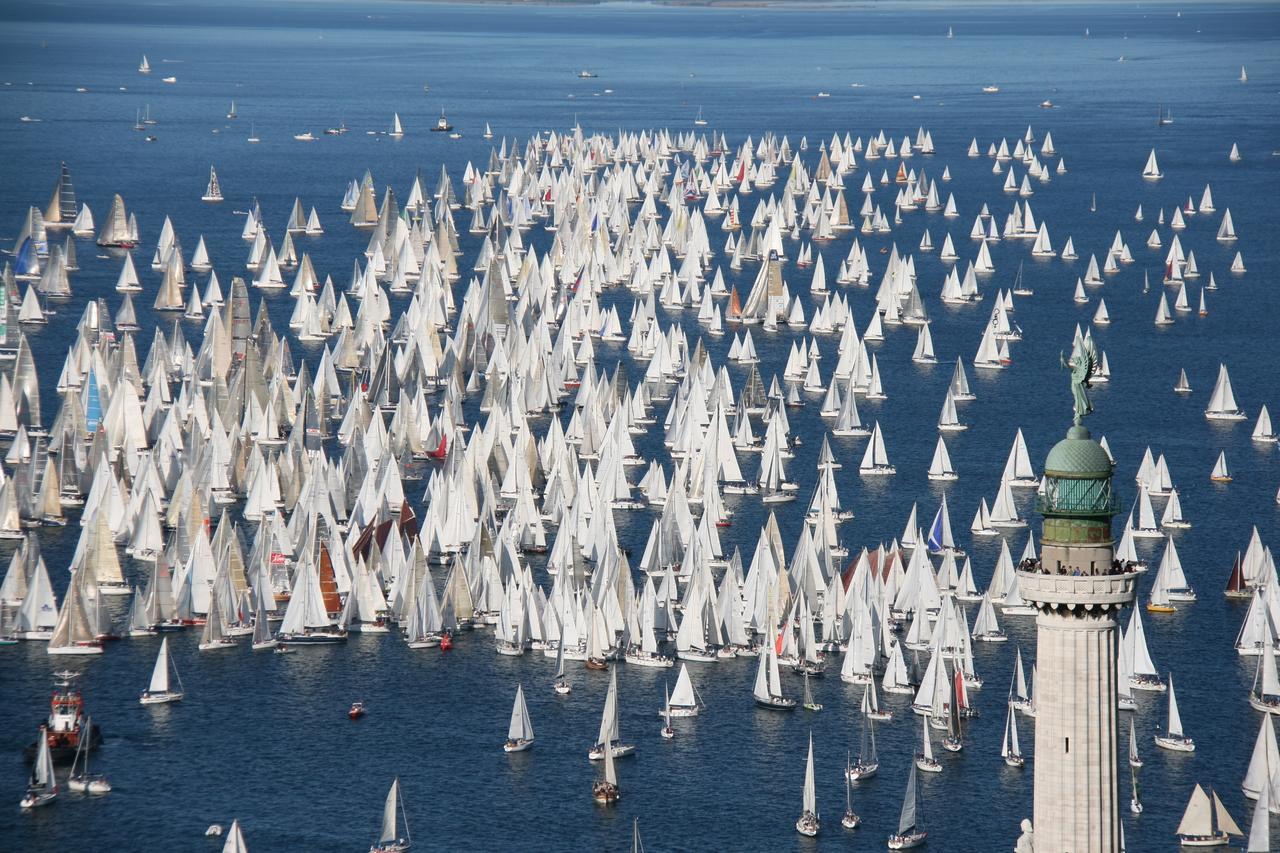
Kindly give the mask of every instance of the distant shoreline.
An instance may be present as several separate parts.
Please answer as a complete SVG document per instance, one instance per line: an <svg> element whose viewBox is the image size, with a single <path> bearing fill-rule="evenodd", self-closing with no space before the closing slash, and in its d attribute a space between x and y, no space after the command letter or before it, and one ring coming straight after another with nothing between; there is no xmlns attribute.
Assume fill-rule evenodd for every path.
<svg viewBox="0 0 1280 853"><path fill-rule="evenodd" d="M717 9L858 9L868 11L897 11L907 9L952 9L964 11L977 7L1027 9L1026 5L1014 0L892 0L390 0L399 3L426 5L584 7L616 6ZM1223 6L1249 6L1270 4L1274 0L1193 0L1189 3L1178 0L1148 0L1143 6L1189 8ZM1112 6L1107 0L1048 0L1046 7Z"/></svg>

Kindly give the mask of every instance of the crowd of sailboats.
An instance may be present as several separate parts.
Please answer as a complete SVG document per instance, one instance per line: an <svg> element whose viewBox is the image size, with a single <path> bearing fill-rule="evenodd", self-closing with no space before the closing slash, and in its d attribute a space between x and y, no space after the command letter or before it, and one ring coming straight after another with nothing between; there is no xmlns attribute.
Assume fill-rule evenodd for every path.
<svg viewBox="0 0 1280 853"><path fill-rule="evenodd" d="M346 275L322 274L307 247L325 231L298 198L280 235L256 200L243 214L244 271L221 238L185 243L167 216L151 241L117 194L99 227L62 167L49 204L30 208L5 273L0 430L14 439L0 493L0 536L19 542L0 589L15 639L47 642L50 654L101 655L110 637L162 635L142 705L183 699L177 655L303 647L382 633L425 655L459 642L492 643L495 654L556 658L555 692L567 695L579 669L607 672L609 686L591 759L603 762L592 796L613 803L621 794L615 763L638 748L620 737L620 670L679 667L662 703L663 731L706 710L696 684L746 657L739 697L766 710L821 709L828 662L861 691L859 759L846 767L847 785L876 775L875 726L893 717L877 695L910 697L922 731L894 846L921 843L915 772L943 772L965 743L981 678L973 644L1008 640L1002 621L1035 615L1019 592L1017 569L1039 559L1026 508L1040 482L1021 428L977 507L970 534L1000 543L993 568L957 543L947 492L891 541L852 548L841 528L855 513L851 485L893 482L908 471L882 400L898 392L885 337L910 334L912 369L946 371L928 480L942 485L977 472L951 451L975 410L971 371L996 384L1014 364L1037 265L1077 257L1071 238L1058 244L1030 201L1067 172L1049 133L990 141L988 156L1008 204L974 203L972 230L937 235L948 272L926 288L912 244L871 248L908 218L929 211L948 229L961 210L926 129L904 136L835 134L813 150L772 133L731 145L724 134L649 132L590 134L577 127L501 147L462 174L414 175L401 194L363 173L336 202L366 247ZM1189 525L1163 455L1140 473L1142 487L1117 547L1124 562L1139 563L1134 537L1167 539L1147 613L1195 598L1172 538ZM57 413L46 419L28 325L74 303L75 241L93 239L117 278L116 296L84 300L57 379ZM1162 748L1187 747L1171 680L1153 665L1137 608L1122 638L1118 678L1131 706L1134 690L1168 694ZM1208 187L1199 205L1175 205L1156 255L1179 288L1200 275L1185 225L1214 212ZM1034 715L1034 669L1028 681L1019 650L1001 736L986 739L1010 768L1024 761L1016 717ZM70 581L57 597L35 527L68 519L80 522ZM1250 628L1257 649L1274 646L1274 564L1254 554L1242 588L1262 602ZM1077 288L1087 303L1135 254L1121 234L1090 257ZM517 684L504 750L522 753L535 743L526 692ZM1244 420L1224 364L1204 414L1213 421ZM1006 290L991 285L1003 242L1035 257ZM985 318L960 357L941 305ZM1112 312L1099 297L1092 323L1071 335L1071 352L1094 351ZM760 509L755 541L721 538L748 505ZM819 831L810 757L799 832ZM642 548L626 549L616 520L626 514L647 530ZM1261 653L1259 701L1272 697L1274 658ZM129 597L127 627L113 625L109 597ZM222 202L225 191L212 165L202 201ZM1236 228L1225 208L1213 242L1233 243ZM179 652L167 634L186 629L200 638ZM778 513L802 517L787 542ZM1144 176L1164 177L1152 149ZM1260 414L1255 439L1275 438ZM397 112L384 135L405 135ZM150 311L132 300L155 288ZM1102 352L1096 383L1111 371Z"/></svg>

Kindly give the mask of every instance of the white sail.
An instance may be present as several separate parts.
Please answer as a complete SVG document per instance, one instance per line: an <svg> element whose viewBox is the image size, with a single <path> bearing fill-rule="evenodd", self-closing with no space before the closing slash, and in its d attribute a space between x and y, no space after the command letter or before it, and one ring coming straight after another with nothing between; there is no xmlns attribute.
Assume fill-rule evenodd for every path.
<svg viewBox="0 0 1280 853"><path fill-rule="evenodd" d="M170 663L167 636L163 640L153 669L148 692L153 693L168 693L170 689L170 681L169 677Z"/></svg>
<svg viewBox="0 0 1280 853"><path fill-rule="evenodd" d="M1177 835L1206 837L1213 835L1212 818L1212 805L1208 795L1198 783L1194 789L1191 797L1176 831Z"/></svg>
<svg viewBox="0 0 1280 853"><path fill-rule="evenodd" d="M1207 418L1237 420L1244 418L1244 414L1239 408L1235 399L1229 375L1225 364L1220 364L1219 374L1211 396L1209 404L1205 412Z"/></svg>
<svg viewBox="0 0 1280 853"><path fill-rule="evenodd" d="M508 740L513 741L531 741L535 739L526 702L521 685L518 686L509 725Z"/></svg>
<svg viewBox="0 0 1280 853"><path fill-rule="evenodd" d="M1176 699L1172 675L1170 675L1168 681L1168 718L1167 733L1169 737L1178 738L1184 737L1180 715Z"/></svg>
<svg viewBox="0 0 1280 853"><path fill-rule="evenodd" d="M398 813L400 806L400 794L398 777L395 777L391 785L384 803L379 844L384 844L398 840L400 837L397 831ZM406 838L408 834L408 828L406 823Z"/></svg>
<svg viewBox="0 0 1280 853"><path fill-rule="evenodd" d="M817 816L816 793L814 761L812 734L810 733L807 757L803 793L803 811Z"/></svg>
<svg viewBox="0 0 1280 853"><path fill-rule="evenodd" d="M698 703L686 664L682 663L675 687L670 697L670 704L677 707L696 707Z"/></svg>
<svg viewBox="0 0 1280 853"><path fill-rule="evenodd" d="M1150 180L1155 180L1163 177L1158 164L1156 157L1155 149L1153 148L1150 153L1142 172L1143 177Z"/></svg>
<svg viewBox="0 0 1280 853"><path fill-rule="evenodd" d="M234 819L227 833L222 849L221 853L248 853L248 849L241 826L238 819Z"/></svg>
<svg viewBox="0 0 1280 853"><path fill-rule="evenodd" d="M1002 758L1017 757L1021 756L1018 733L1013 703L1010 699L1007 704L1007 715L1001 753Z"/></svg>
<svg viewBox="0 0 1280 853"><path fill-rule="evenodd" d="M913 761L910 768L907 785L898 825L898 835L906 835L917 829L918 821L917 770Z"/></svg>

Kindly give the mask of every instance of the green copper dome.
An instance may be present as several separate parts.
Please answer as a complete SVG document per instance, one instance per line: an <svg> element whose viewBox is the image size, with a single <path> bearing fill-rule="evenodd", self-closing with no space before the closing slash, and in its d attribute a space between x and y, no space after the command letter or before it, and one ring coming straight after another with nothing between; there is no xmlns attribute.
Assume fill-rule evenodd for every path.
<svg viewBox="0 0 1280 853"><path fill-rule="evenodd" d="M1048 454L1044 467L1044 472L1047 477L1073 479L1097 479L1108 478L1112 475L1113 464L1107 453L1098 442L1092 439L1087 428L1080 426L1073 426L1068 432L1067 437L1056 444Z"/></svg>

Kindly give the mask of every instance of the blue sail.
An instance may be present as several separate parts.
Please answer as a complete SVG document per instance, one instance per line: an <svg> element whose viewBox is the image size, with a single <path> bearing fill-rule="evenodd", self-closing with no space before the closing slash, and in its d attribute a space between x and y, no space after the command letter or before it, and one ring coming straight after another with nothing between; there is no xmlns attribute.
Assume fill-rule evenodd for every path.
<svg viewBox="0 0 1280 853"><path fill-rule="evenodd" d="M943 524L942 507L940 507L932 523L928 537L927 544L930 551L937 552L943 550L944 544L942 540L943 534Z"/></svg>
<svg viewBox="0 0 1280 853"><path fill-rule="evenodd" d="M31 238L27 237L19 247L15 260L15 274L19 276L38 275L40 271L36 248Z"/></svg>
<svg viewBox="0 0 1280 853"><path fill-rule="evenodd" d="M88 377L86 392L85 406L86 430L89 435L93 435L97 430L102 418L102 410L100 394L95 372L91 367Z"/></svg>

